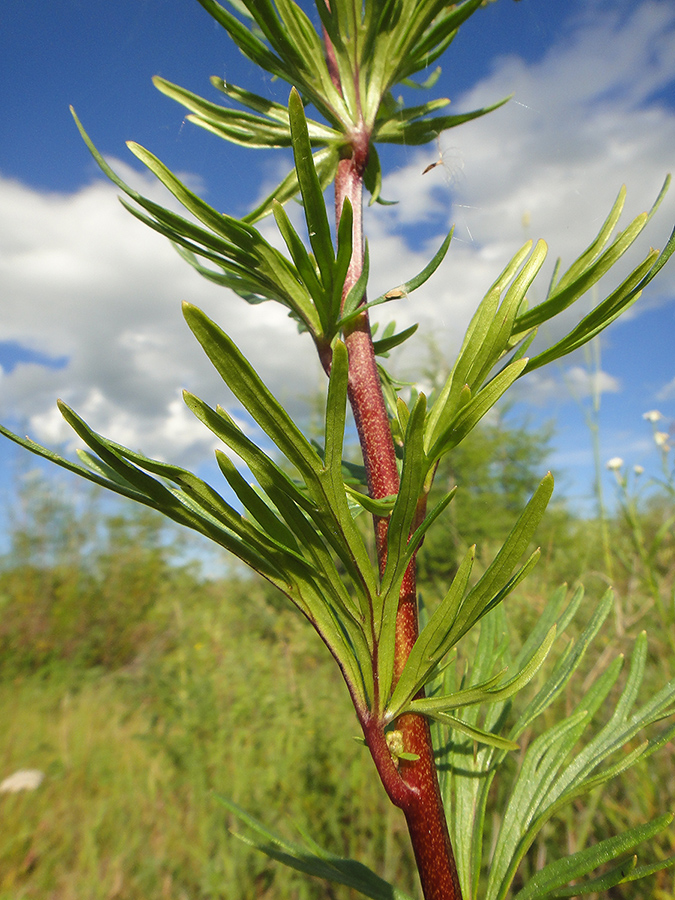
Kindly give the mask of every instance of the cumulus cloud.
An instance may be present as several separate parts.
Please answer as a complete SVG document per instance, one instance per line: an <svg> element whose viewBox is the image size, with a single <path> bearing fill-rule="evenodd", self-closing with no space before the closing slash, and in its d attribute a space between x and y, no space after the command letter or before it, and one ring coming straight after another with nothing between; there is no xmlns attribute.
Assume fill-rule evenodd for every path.
<svg viewBox="0 0 675 900"><path fill-rule="evenodd" d="M34 439L49 443L72 442L72 433L54 407L57 395L71 405L97 430L146 453L192 464L211 454L216 439L183 407L180 391L185 386L211 403L232 400L183 321L180 305L183 299L197 304L218 320L251 357L265 379L284 385L299 385L308 394L313 387L313 359L306 338L290 355L283 350L298 334L283 310L270 307L265 314L198 277L160 237L129 216L117 201L117 188L97 180L74 194L43 194L15 182L0 179L0 278L3 288L3 315L0 325L0 341L12 343L40 355L67 360L56 367L23 361L3 375L0 408L3 420L17 420ZM114 168L148 195L169 203L152 180L141 178L117 160Z"/></svg>
<svg viewBox="0 0 675 900"><path fill-rule="evenodd" d="M662 401L675 399L675 376L657 392L656 397L657 400Z"/></svg>
<svg viewBox="0 0 675 900"><path fill-rule="evenodd" d="M426 339L451 358L476 305L515 251L530 237L545 237L552 257L532 292L531 301L541 300L556 255L568 266L595 235L623 182L629 187L624 221L651 205L673 160L675 116L657 97L675 76L675 8L664 0L628 4L593 0L535 63L511 56L496 58L491 73L464 96L451 98L456 111L485 106L513 91L515 100L491 115L440 136L438 146L409 151L407 164L385 177L382 196L400 201L397 207L371 207L366 216L371 252L371 298L406 280L423 268L453 222L457 233L447 260L431 282L407 299L379 308L379 319L395 318L400 328L421 320L421 336L403 355L399 365L418 378ZM53 409L56 394L82 412L97 430L149 453L192 465L212 452L213 439L181 406L180 389L186 387L213 403L227 399L222 385L187 330L179 310L184 298L202 307L231 334L282 400L310 396L321 382L310 344L278 306L252 307L198 277L161 238L131 218L118 204L114 187L97 180L74 194L46 194L4 179L0 183L0 276L4 301L0 339L67 363L59 367L24 361L2 376L1 417L17 421L37 439L51 443L66 440L68 432ZM639 249L663 245L675 216L675 191L665 202ZM577 391L617 391L619 384L602 372L593 386L581 368L567 371ZM658 303L675 293L675 273L667 267L642 302ZM530 398L541 403L561 390L553 374L530 379ZM159 198L156 184L115 162L116 170ZM567 327L573 327L591 300L567 316ZM422 170L434 160L442 163L423 176ZM415 229L426 221L423 240Z"/></svg>
<svg viewBox="0 0 675 900"><path fill-rule="evenodd" d="M400 201L400 206L371 209L369 226L379 238L371 244L372 268L375 272L376 294L417 271L444 236L440 227L423 252L405 253L402 228L426 215L446 229L455 224L455 238L439 274L408 300L382 309L404 326L420 319L422 330L451 357L477 304L509 259L529 239L546 239L550 256L529 294L531 304L543 300L555 260L560 256L564 271L594 238L624 183L628 191L620 227L651 206L672 166L675 141L675 113L658 101L658 93L675 79L675 8L668 2L618 3L592 2L538 61L530 64L513 55L496 58L491 74L453 104L458 111L479 108L513 92L513 99L494 113L441 135L438 146L412 151L407 165L384 179L383 195ZM670 191L644 234L599 286L548 328L532 349L562 337L642 259L651 246L664 247L675 219L675 191ZM675 273L667 267L628 315L635 315L648 304L661 303L675 296ZM442 164L423 175L424 167L440 159ZM406 361L414 366L414 350ZM540 387L532 382L533 397Z"/></svg>
<svg viewBox="0 0 675 900"><path fill-rule="evenodd" d="M592 396L600 396L605 393L618 393L621 389L621 383L619 379L603 371L591 371L581 366L572 366L561 370L541 369L531 373L526 381L518 382L514 387L514 399L526 400L531 405L550 408L555 407L572 399L579 401Z"/></svg>

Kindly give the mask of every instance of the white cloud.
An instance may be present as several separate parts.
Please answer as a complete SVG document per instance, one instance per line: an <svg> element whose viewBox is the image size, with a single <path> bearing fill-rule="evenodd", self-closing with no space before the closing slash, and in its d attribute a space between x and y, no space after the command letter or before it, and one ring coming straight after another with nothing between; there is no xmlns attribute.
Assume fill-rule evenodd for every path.
<svg viewBox="0 0 675 900"><path fill-rule="evenodd" d="M573 366L562 370L547 368L537 370L514 386L514 399L541 407L556 407L571 400L579 401L592 396L600 396L605 393L618 393L621 389L621 382L615 377L603 371L590 371L580 366Z"/></svg>
<svg viewBox="0 0 675 900"><path fill-rule="evenodd" d="M603 371L590 371L579 366L574 366L567 370L564 376L564 381L575 398L580 399L591 396L599 396L605 393L618 393L621 388L620 381L616 378Z"/></svg>
<svg viewBox="0 0 675 900"><path fill-rule="evenodd" d="M552 258L560 254L568 265L594 236L623 182L629 187L624 221L650 205L674 159L675 113L653 98L675 78L675 10L670 2L650 0L636 4L589 2L581 18L570 23L539 62L528 64L514 56L497 58L490 75L452 105L458 111L490 103L513 91L516 99L489 116L442 135L438 145L410 152L408 165L384 177L383 196L401 201L398 207L373 207L365 214L371 249L371 298L404 281L424 266L453 222L458 226L448 258L433 280L409 298L380 308L379 319L395 318L400 328L421 320L423 337L410 344L400 364L418 378L427 336L450 357L480 299L519 246L530 236L547 238ZM186 387L213 403L227 398L222 386L182 320L179 301L187 299L205 309L235 338L282 400L311 395L321 382L308 337L298 339L295 327L279 306L252 307L198 277L161 238L130 217L116 202L117 189L99 180L72 195L46 194L4 179L0 184L0 276L3 298L0 338L69 362L60 369L24 363L2 376L1 418L15 418L37 439L50 443L66 439L68 432L53 409L58 394L87 417L94 428L149 454L192 464L212 453L213 438L181 408L179 390ZM639 251L664 243L675 216L675 190L652 223ZM529 396L544 403L560 395L560 384L553 376L535 373ZM421 249L411 250L404 234L431 216L438 230ZM644 300L651 303L675 294L675 273L670 265ZM154 196L160 196L155 183L116 163L115 168ZM590 390L586 374L573 368L576 389ZM620 389L604 372L596 386L601 391ZM545 272L532 293L532 300L542 299L547 279ZM422 176L423 168L440 157L443 163ZM575 309L566 318L574 325L581 313Z"/></svg>
<svg viewBox="0 0 675 900"><path fill-rule="evenodd" d="M656 399L660 401L675 399L675 376L671 381L666 384L658 391L656 395Z"/></svg>
<svg viewBox="0 0 675 900"><path fill-rule="evenodd" d="M266 380L313 390L317 371L307 338L296 343L297 331L282 309L269 306L264 314L199 277L164 240L128 215L117 200L117 188L98 181L71 195L43 194L15 182L0 179L0 278L3 300L0 341L15 342L32 351L69 359L64 367L52 368L34 363L20 363L10 372L2 375L1 419L19 419L21 430L48 444L72 439L72 432L54 408L57 396L69 403L97 430L148 454L194 464L211 455L216 440L183 406L179 389L186 387L212 403L232 400L183 320L180 304L184 298L207 310L242 346ZM167 202L153 181L142 179L143 192ZM116 170L129 179L129 173L123 163L115 163ZM285 350L293 342L293 353Z"/></svg>
<svg viewBox="0 0 675 900"><path fill-rule="evenodd" d="M406 324L420 317L426 330L451 354L478 301L516 250L529 238L543 237L549 245L549 258L531 293L531 303L543 298L555 258L560 256L566 268L596 235L622 184L629 189L621 226L652 204L674 162L675 113L650 97L675 79L675 8L667 2L632 4L624 14L613 5L591 2L580 20L570 23L566 34L534 65L512 56L496 59L492 74L454 104L458 110L476 109L513 92L514 99L496 112L441 135L440 148L453 154L449 172L441 165L422 176L423 167L438 158L437 147L416 151L408 165L384 179L383 195L400 201L393 214L395 226L419 219L424 211L435 216L444 194L447 227L455 223L455 240L440 273L407 302L386 310ZM599 287L610 291L651 246L663 247L675 220L675 190L671 190L638 244ZM417 271L391 236L389 244L373 244L374 269ZM643 304L675 296L675 272L668 266L642 299ZM571 328L601 295L592 293L563 317L566 328ZM379 229L392 214L387 207L374 212ZM547 341L560 336L561 325L556 323L545 337Z"/></svg>

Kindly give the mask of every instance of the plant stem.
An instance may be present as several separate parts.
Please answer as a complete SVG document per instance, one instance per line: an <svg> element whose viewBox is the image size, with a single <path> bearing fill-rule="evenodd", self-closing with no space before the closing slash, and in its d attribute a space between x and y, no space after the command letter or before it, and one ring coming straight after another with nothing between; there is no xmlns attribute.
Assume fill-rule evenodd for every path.
<svg viewBox="0 0 675 900"><path fill-rule="evenodd" d="M394 760L386 742L383 722L373 719L362 720L365 737L382 782L392 802L404 812L424 894L425 900L461 900L461 892L439 787L429 727L425 717L409 714L401 717L395 724L402 737L404 751L418 755L418 760ZM371 497L380 498L398 493L399 477L390 425L375 357L368 315L366 310L344 330L349 359L349 398L358 431ZM363 133L353 139L351 155L340 161L335 181L336 216L338 223L345 198L349 197L354 215L352 259L344 285L343 298L359 277L363 264L362 191L368 149L368 137ZM414 559L405 574L401 589L397 617L394 680L399 677L418 634L418 615ZM386 561L387 518L374 517L378 561L381 572Z"/></svg>

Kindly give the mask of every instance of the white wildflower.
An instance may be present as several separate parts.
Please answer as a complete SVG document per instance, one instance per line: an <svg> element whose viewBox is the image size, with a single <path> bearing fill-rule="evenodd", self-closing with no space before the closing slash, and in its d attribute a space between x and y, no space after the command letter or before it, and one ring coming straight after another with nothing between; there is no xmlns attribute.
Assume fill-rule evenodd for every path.
<svg viewBox="0 0 675 900"><path fill-rule="evenodd" d="M651 410L644 413L642 418L652 423L655 423L661 420L663 416L660 411L656 410Z"/></svg>
<svg viewBox="0 0 675 900"><path fill-rule="evenodd" d="M666 432L658 431L654 433L654 440L657 446L665 450L669 449L668 444L669 434Z"/></svg>
<svg viewBox="0 0 675 900"><path fill-rule="evenodd" d="M44 773L36 769L23 769L17 771L3 780L0 784L0 793L16 793L23 790L34 790L40 786L44 778Z"/></svg>
<svg viewBox="0 0 675 900"><path fill-rule="evenodd" d="M634 475L639 476L644 473L644 467L641 465L637 464L633 466Z"/></svg>
<svg viewBox="0 0 675 900"><path fill-rule="evenodd" d="M622 468L624 464L624 460L620 457L612 457L606 464L606 468L611 471L616 471Z"/></svg>

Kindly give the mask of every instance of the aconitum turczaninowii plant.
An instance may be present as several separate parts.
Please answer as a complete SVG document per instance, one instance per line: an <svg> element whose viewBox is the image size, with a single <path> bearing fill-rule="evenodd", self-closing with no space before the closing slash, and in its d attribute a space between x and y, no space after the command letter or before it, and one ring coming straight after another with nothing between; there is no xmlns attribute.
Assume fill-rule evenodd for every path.
<svg viewBox="0 0 675 900"><path fill-rule="evenodd" d="M674 732L669 728L609 767L598 767L643 728L673 713L673 683L634 712L636 689L644 669L645 640L637 642L625 691L605 727L568 763L570 753L619 674L614 664L589 689L581 707L530 744L506 807L485 878L483 838L488 790L501 764L523 733L562 690L609 611L611 597L604 598L574 650L563 653L534 699L506 726L511 698L532 679L582 601L578 591L567 604L562 593L552 600L520 652L510 658L497 637L503 602L536 564L539 554L528 549L554 487L547 473L483 575L472 578L475 548L469 548L444 596L420 632L415 560L426 534L453 500L454 488L429 508L428 500L438 463L462 441L519 378L584 346L631 305L675 250L675 234L661 253L654 249L560 340L528 357L535 332L596 286L639 236L663 197L614 236L626 193L622 190L596 237L564 273L557 267L544 301L529 308L528 293L548 254L545 242L526 243L497 276L479 304L446 382L431 396L401 394L379 359L412 336L414 327L373 340L368 309L412 293L430 278L451 247L451 232L422 272L374 299L367 296L369 261L362 220L363 190L378 202L382 175L376 146L382 143L420 145L435 140L441 132L488 113L505 101L461 115L446 114L447 98L408 107L394 99L393 90L436 62L483 0L449 4L436 0L317 0L318 29L294 0L232 0L226 8L213 0L198 0L247 57L290 87L287 107L216 77L211 82L224 99L214 103L158 77L156 87L189 109L189 120L226 140L251 148L292 147L295 165L268 198L241 220L215 210L189 189L149 151L132 142L127 145L186 209L182 216L135 192L108 166L77 119L84 141L105 173L117 184L131 213L168 239L201 275L239 294L245 302L280 302L312 340L328 380L322 443L311 444L223 329L190 303L183 308L187 324L231 392L274 444L277 454L267 453L242 431L229 413L185 391L186 406L224 445L215 452L222 475L238 500L236 509L213 487L185 469L146 457L96 433L69 406L59 404L65 418L86 445L77 464L4 430L7 437L100 485L149 506L220 544L286 594L315 628L342 671L368 749L387 794L405 816L426 900L509 896L518 866L536 833L564 805L663 744ZM306 872L353 887L369 898L405 897L363 865L311 846L288 844L224 800L261 838L254 841L269 855ZM580 893L578 880L666 827L669 816L543 867L517 895L522 900ZM474 625L480 630L479 653L467 678L454 683L445 661ZM655 870L622 864L583 887L595 891ZM347 405L354 413L363 465L343 462ZM260 218L273 214L287 253L275 249L255 227ZM307 234L297 232L283 206L294 197L302 202ZM440 784L430 722L444 743L443 779ZM355 514L363 510L372 518L374 554ZM251 485L228 455L227 449L244 461L256 483ZM334 184L334 233L323 192Z"/></svg>

